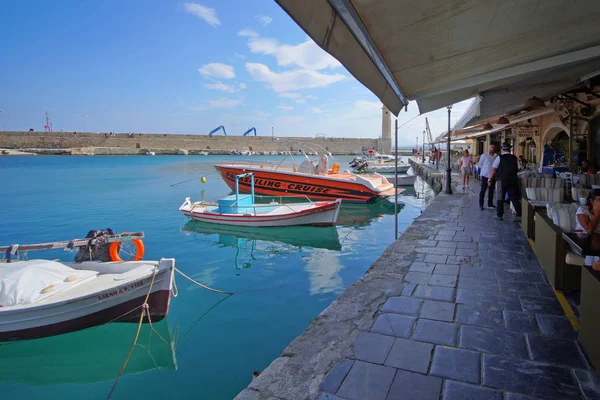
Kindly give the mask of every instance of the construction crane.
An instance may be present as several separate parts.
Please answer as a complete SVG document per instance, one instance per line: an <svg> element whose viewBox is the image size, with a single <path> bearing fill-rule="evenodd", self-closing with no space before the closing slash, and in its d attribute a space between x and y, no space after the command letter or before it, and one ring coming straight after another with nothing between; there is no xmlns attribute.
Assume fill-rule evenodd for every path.
<svg viewBox="0 0 600 400"><path fill-rule="evenodd" d="M222 125L218 127L209 132L209 135L207 136L211 136L220 129L222 129L225 136L227 136L226 131L224 127L224 125L223 127Z"/></svg>
<svg viewBox="0 0 600 400"><path fill-rule="evenodd" d="M47 110L45 114L46 120L46 124L44 127L45 132L51 132L53 131L52 124L48 115Z"/></svg>
<svg viewBox="0 0 600 400"><path fill-rule="evenodd" d="M426 118L426 130L428 142L430 146L434 143L434 142L429 125L427 117Z"/></svg>
<svg viewBox="0 0 600 400"><path fill-rule="evenodd" d="M258 136L257 135L255 127L253 127L249 129L241 136L246 136L253 131L254 131L254 136Z"/></svg>

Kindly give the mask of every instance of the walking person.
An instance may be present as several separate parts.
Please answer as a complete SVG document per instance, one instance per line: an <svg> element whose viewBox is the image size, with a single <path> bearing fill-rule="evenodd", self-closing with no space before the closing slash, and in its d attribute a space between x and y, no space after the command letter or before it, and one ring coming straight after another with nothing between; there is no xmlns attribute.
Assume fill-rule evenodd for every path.
<svg viewBox="0 0 600 400"><path fill-rule="evenodd" d="M472 169L473 162L471 157L469 154L468 150L464 150L463 154L459 161L459 167L462 173L463 189L469 186L469 179Z"/></svg>
<svg viewBox="0 0 600 400"><path fill-rule="evenodd" d="M520 222L521 218L521 213L520 192L518 184L518 172L520 168L517 157L509 153L512 146L509 142L502 144L502 154L496 158L492 166L492 170L488 182L490 184L495 177L497 183L497 213L496 218L503 221L504 209L504 200L508 192L509 201L512 203L517 215L515 222Z"/></svg>
<svg viewBox="0 0 600 400"><path fill-rule="evenodd" d="M496 153L496 148L494 144L489 144L489 151L481 155L478 164L479 169L480 167L481 185L479 199L480 210L484 210L484 204L485 192L488 191L488 208L496 208L493 202L494 200L495 185L496 183L493 177L490 182L491 170L495 160L499 157Z"/></svg>

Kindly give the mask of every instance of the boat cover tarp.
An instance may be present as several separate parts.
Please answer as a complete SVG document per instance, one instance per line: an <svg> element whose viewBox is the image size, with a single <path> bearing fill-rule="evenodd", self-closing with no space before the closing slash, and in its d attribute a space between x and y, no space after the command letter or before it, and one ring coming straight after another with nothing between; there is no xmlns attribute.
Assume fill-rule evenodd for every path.
<svg viewBox="0 0 600 400"><path fill-rule="evenodd" d="M99 274L95 271L83 270L76 270L55 261L45 260L31 260L27 261L22 261L0 265L0 307L7 307L17 305L25 305L34 303L43 300L68 288L90 277Z"/></svg>

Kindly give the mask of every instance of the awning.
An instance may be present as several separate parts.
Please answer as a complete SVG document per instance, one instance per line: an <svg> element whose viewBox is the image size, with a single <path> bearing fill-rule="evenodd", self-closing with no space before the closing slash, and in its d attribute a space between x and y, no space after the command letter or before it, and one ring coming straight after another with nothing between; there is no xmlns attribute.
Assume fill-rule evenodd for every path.
<svg viewBox="0 0 600 400"><path fill-rule="evenodd" d="M532 82L536 85L535 96L543 97L539 90L547 88L550 93L553 82L539 82L540 73L548 79L563 71L582 67L578 77L566 74L567 85L582 78L589 69L588 62L599 62L600 49L600 3L596 0L579 0L575 3L568 0L487 0L420 0L276 0L279 5L301 26L316 43L337 59L396 115L409 100L416 100L422 114L475 96L484 92L499 88L510 88L516 83L522 89ZM503 109L509 109L515 105L512 100L507 102ZM482 103L482 115L488 115Z"/></svg>
<svg viewBox="0 0 600 400"><path fill-rule="evenodd" d="M509 118L509 124L493 126L493 129L487 130L482 130L481 126L479 126L453 131L453 137L457 139L463 139L467 137L477 137L505 130L509 127L524 121L535 118L555 112L554 107L547 107L540 109L523 113ZM445 133L443 137L447 137Z"/></svg>

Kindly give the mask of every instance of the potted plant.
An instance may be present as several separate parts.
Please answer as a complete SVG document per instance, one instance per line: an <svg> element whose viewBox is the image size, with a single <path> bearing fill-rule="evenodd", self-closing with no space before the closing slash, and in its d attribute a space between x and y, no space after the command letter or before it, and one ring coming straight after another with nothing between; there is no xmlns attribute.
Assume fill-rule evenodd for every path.
<svg viewBox="0 0 600 400"><path fill-rule="evenodd" d="M525 142L527 141L523 141L519 143L519 145L521 148L525 148L527 143Z"/></svg>
<svg viewBox="0 0 600 400"><path fill-rule="evenodd" d="M529 147L533 149L537 148L536 147L535 141L534 140L530 140L528 143Z"/></svg>

